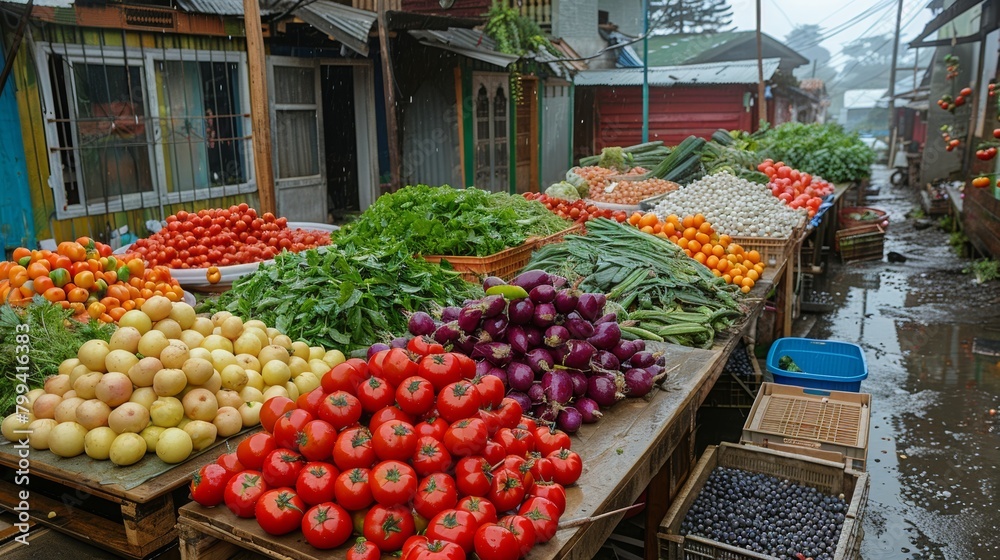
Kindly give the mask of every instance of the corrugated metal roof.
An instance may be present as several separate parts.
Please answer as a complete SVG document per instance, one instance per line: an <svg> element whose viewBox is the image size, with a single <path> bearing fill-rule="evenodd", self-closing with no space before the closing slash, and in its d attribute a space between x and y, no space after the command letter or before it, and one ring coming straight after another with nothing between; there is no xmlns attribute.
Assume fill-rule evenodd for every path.
<svg viewBox="0 0 1000 560"><path fill-rule="evenodd" d="M758 81L757 60L740 61L672 66L650 67L648 74L649 85L656 86L689 85L694 84L752 84ZM579 86L641 86L643 82L643 68L619 68L616 69L593 70L581 72L575 77L574 83ZM765 80L770 79L778 68L781 59L773 58L763 60Z"/></svg>
<svg viewBox="0 0 1000 560"><path fill-rule="evenodd" d="M45 7L64 8L68 8L73 6L75 0L35 0L34 6ZM7 3L24 5L27 4L27 0L3 0L3 2Z"/></svg>
<svg viewBox="0 0 1000 560"><path fill-rule="evenodd" d="M242 0L176 0L176 4L181 10L192 13L235 16L236 15L243 16L243 4Z"/></svg>
<svg viewBox="0 0 1000 560"><path fill-rule="evenodd" d="M443 49L505 68L510 64L518 60L518 56L502 53L496 50L496 43L482 32L477 30L452 27L442 31L432 30L410 30L409 33L420 41L424 45Z"/></svg>
<svg viewBox="0 0 1000 560"><path fill-rule="evenodd" d="M372 27L377 19L377 14L373 12L338 4L329 0L317 0L295 10L294 14L299 18L334 38L362 55L367 56L369 52L368 37Z"/></svg>

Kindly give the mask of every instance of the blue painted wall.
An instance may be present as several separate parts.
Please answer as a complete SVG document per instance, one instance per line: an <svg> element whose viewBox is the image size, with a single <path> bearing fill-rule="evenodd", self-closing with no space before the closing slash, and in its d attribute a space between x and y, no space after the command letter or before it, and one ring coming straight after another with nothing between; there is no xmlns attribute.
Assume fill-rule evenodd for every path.
<svg viewBox="0 0 1000 560"><path fill-rule="evenodd" d="M0 97L0 242L4 249L4 258L17 247L22 246L35 249L35 239L32 207L26 169L25 154L15 94L15 81L11 74ZM4 47L0 44L0 55L5 53Z"/></svg>

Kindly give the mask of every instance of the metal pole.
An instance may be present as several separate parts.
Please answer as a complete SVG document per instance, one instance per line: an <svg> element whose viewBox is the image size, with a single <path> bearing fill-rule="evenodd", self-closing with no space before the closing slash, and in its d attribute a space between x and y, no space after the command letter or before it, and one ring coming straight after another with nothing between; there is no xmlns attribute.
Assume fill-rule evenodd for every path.
<svg viewBox="0 0 1000 560"><path fill-rule="evenodd" d="M649 0L644 0L644 26L643 49L643 78L642 99L643 103L642 116L642 140L644 143L649 141L649 84L648 80L649 58L648 38L649 30Z"/></svg>
<svg viewBox="0 0 1000 560"><path fill-rule="evenodd" d="M758 73L758 110L759 122L768 122L767 103L765 97L765 86L763 66L762 49L761 14L761 0L756 0L756 37L757 51Z"/></svg>
<svg viewBox="0 0 1000 560"><path fill-rule="evenodd" d="M889 120L891 145L889 147L889 159L888 163L890 168L894 166L894 161L896 153L897 131L898 121L895 108L895 94L896 72L901 26L901 17L903 4L903 0L898 0L895 26L893 50L890 72L890 80L888 90L888 105L890 116Z"/></svg>

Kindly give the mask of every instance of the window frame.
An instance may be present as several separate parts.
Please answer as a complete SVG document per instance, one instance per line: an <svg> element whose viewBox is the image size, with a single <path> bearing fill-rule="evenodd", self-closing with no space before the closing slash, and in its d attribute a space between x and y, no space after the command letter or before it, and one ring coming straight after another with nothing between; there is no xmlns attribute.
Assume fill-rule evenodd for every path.
<svg viewBox="0 0 1000 560"><path fill-rule="evenodd" d="M56 219L68 219L140 209L152 209L166 205L257 192L252 143L252 127L249 115L249 87L246 54L242 52L176 49L164 49L142 53L119 47L39 42L35 51L35 61L43 110L45 138L49 164L48 186L54 192ZM87 186L78 172L80 203L69 205L67 201L61 157L53 89L49 63L53 55L62 56L67 62L116 66L138 66L143 76L143 97L147 130L147 149L151 171L152 190L146 192L120 195L106 201L87 203ZM242 155L246 172L246 181L236 184L169 192L166 176L167 162L163 152L162 124L160 118L160 95L156 83L156 63L163 61L237 63L239 104L244 134ZM75 150L79 155L76 107L77 99L75 77L71 71L66 81L73 86L66 92Z"/></svg>

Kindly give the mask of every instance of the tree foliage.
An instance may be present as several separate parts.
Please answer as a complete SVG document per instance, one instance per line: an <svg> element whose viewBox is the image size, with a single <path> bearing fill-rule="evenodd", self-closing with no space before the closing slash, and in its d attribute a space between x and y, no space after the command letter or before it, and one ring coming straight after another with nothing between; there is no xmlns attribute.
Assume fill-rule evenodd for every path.
<svg viewBox="0 0 1000 560"><path fill-rule="evenodd" d="M732 21L732 10L727 0L650 0L650 26L657 34L682 33L709 33L727 30Z"/></svg>

